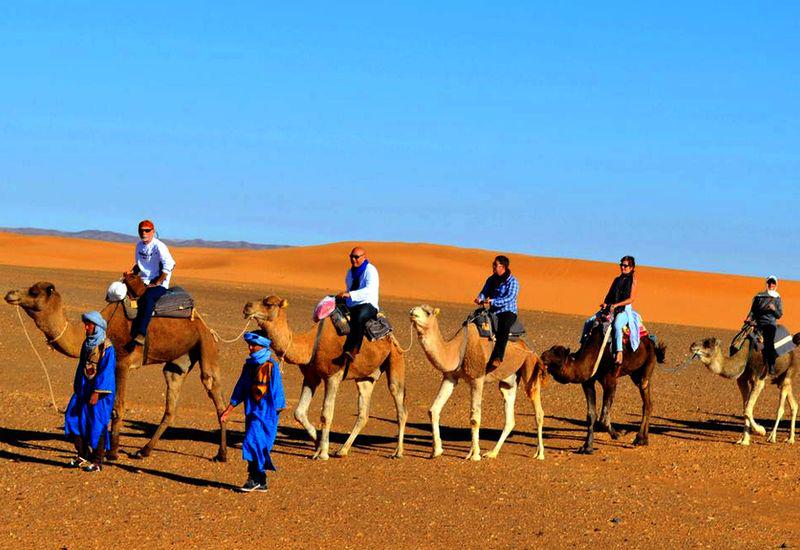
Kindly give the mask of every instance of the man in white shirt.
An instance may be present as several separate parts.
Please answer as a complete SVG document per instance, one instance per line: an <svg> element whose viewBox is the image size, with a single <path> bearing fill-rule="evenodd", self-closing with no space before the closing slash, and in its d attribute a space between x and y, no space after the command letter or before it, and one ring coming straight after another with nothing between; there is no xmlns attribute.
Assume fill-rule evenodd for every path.
<svg viewBox="0 0 800 550"><path fill-rule="evenodd" d="M376 317L379 309L379 277L377 269L368 260L365 250L361 247L354 247L349 255L351 267L346 273L345 282L347 290L338 294L337 298L344 299L350 313L350 331L346 338L342 355L333 360L334 364L345 366L353 361L359 352L363 341L365 325L367 321Z"/></svg>
<svg viewBox="0 0 800 550"><path fill-rule="evenodd" d="M139 275L147 287L146 291L138 300L137 315L132 324L133 345L144 345L148 327L152 316L156 301L166 293L175 263L166 245L155 236L155 230L153 222L149 220L142 220L138 226L138 233L141 240L137 243L135 251L135 263L131 272Z"/></svg>

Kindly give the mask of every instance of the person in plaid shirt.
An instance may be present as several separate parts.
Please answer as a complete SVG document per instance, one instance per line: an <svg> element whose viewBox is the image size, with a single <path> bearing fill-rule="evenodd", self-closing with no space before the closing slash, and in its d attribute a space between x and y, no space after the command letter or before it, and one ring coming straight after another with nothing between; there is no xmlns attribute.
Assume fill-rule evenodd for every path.
<svg viewBox="0 0 800 550"><path fill-rule="evenodd" d="M519 291L519 284L517 280L511 273L509 268L510 262L509 258L503 255L497 255L494 260L492 266L493 273L486 281L480 293L474 302L485 307L497 316L498 321L494 347L488 363L487 368L492 369L497 368L502 363L507 345L510 331L517 319L517 299Z"/></svg>

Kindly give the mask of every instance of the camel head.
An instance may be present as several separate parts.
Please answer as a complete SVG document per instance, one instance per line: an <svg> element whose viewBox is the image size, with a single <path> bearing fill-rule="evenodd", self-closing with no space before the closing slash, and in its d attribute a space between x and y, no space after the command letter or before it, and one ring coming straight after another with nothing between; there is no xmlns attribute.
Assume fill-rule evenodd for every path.
<svg viewBox="0 0 800 550"><path fill-rule="evenodd" d="M61 311L62 307L62 302L60 294L56 291L55 287L52 283L46 282L37 282L28 289L10 290L5 297L6 302L12 305L21 307L30 317L34 318L45 316L52 312Z"/></svg>
<svg viewBox="0 0 800 550"><path fill-rule="evenodd" d="M413 308L409 311L410 320L416 331L419 336L425 334L431 330L437 323L436 318L440 312L439 308L435 308L428 305L421 305Z"/></svg>
<svg viewBox="0 0 800 550"><path fill-rule="evenodd" d="M707 338L701 341L692 343L690 347L692 354L696 357L708 368L719 375L721 368L719 361L713 361L722 354L720 340L716 338Z"/></svg>
<svg viewBox="0 0 800 550"><path fill-rule="evenodd" d="M272 295L258 301L251 301L246 303L243 309L243 314L246 319L255 319L260 326L264 327L264 325L268 326L274 323L288 306L288 300Z"/></svg>
<svg viewBox="0 0 800 550"><path fill-rule="evenodd" d="M540 359L545 366L548 372L560 383L566 383L560 379L560 373L567 363L570 353L570 349L566 347L558 345L555 345L545 351L540 355Z"/></svg>

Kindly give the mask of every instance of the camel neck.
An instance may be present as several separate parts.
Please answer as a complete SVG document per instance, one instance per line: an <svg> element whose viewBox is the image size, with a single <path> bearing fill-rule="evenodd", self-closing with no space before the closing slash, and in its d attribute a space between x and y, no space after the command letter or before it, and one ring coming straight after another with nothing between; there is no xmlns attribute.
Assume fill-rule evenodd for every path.
<svg viewBox="0 0 800 550"><path fill-rule="evenodd" d="M464 334L462 332L467 330L467 326L458 331L451 340L445 341L441 333L438 323L432 323L428 330L420 335L420 342L428 358L435 368L443 373L452 372L458 369L462 360L461 353L463 345Z"/></svg>
<svg viewBox="0 0 800 550"><path fill-rule="evenodd" d="M744 371L750 352L750 343L748 342L741 350L732 356L726 356L719 347L712 358L710 369L714 372L726 378L737 378Z"/></svg>
<svg viewBox="0 0 800 550"><path fill-rule="evenodd" d="M296 365L302 365L310 363L313 351L312 346L309 345L309 341L313 341L313 335L310 339L308 333L296 333L290 328L284 314L275 322L260 322L259 327L266 332L268 336L272 341L272 347L279 358ZM316 332L313 328L312 333Z"/></svg>
<svg viewBox="0 0 800 550"><path fill-rule="evenodd" d="M45 336L49 345L54 349L59 352L70 357L79 357L83 340L85 335L83 328L79 324L71 323L68 320L63 309L46 318L34 317L34 321L37 326Z"/></svg>

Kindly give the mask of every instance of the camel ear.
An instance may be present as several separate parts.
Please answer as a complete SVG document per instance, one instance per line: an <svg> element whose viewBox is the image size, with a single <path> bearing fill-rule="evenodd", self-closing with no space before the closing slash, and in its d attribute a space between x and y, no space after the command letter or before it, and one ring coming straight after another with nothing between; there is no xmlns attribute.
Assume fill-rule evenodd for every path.
<svg viewBox="0 0 800 550"><path fill-rule="evenodd" d="M282 299L279 305L279 307L282 309L286 309L284 308L288 307L289 303L287 299Z"/></svg>
<svg viewBox="0 0 800 550"><path fill-rule="evenodd" d="M438 308L434 308L433 313L434 316L438 316L440 313L440 309Z"/></svg>

